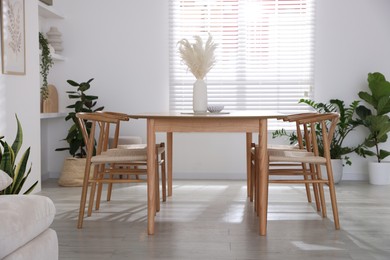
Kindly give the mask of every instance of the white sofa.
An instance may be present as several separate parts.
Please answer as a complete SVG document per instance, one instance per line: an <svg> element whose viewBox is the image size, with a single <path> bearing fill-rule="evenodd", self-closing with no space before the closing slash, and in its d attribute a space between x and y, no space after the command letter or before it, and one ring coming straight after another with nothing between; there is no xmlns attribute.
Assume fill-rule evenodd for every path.
<svg viewBox="0 0 390 260"><path fill-rule="evenodd" d="M31 260L54 260L58 259L58 241L56 232L50 227L55 215L55 207L53 203L48 197L37 195L0 195L0 259L9 260L22 260L26 259Z"/></svg>

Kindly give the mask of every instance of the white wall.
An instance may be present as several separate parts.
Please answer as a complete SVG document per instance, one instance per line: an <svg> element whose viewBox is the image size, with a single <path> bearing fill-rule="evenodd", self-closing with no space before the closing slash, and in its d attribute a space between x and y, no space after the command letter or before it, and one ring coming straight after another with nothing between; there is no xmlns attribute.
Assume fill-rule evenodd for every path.
<svg viewBox="0 0 390 260"><path fill-rule="evenodd" d="M387 13L390 9L390 1L384 0L350 0L346 1L329 0L325 1L317 1L317 14L315 80L315 96L317 101L326 101L332 98L338 98L344 100L348 105L354 100L360 99L357 94L360 90L368 91L367 78L367 73L378 71L384 74L390 81L390 17ZM344 178L353 179L367 179L367 160L372 160L372 158L366 160L351 153L353 164L344 168ZM363 140L362 130L358 130L347 141L352 144ZM383 147L390 150L390 142Z"/></svg>
<svg viewBox="0 0 390 260"><path fill-rule="evenodd" d="M66 84L67 79L84 81L94 77L91 93L99 96L99 104L104 105L106 109L130 113L160 111L168 110L169 93L168 86L168 0L127 1L123 0L108 1L98 0L55 0L55 7L67 17L57 24L63 34L65 49L63 53L69 60L56 65L50 75L50 81L56 85L60 94L60 106L63 111L68 101L64 91L71 89ZM386 13L390 8L390 1L382 0L328 0L317 2L317 21L315 72L315 96L318 101L326 101L330 98L338 98L349 102L357 98L357 92L366 87L367 72L380 71L390 78L390 53L387 45L390 41L390 16ZM195 178L199 177L222 178L244 178L245 172L244 135L234 134L174 134L174 170L176 177ZM353 167L346 168L347 178L366 178L365 160L354 156ZM61 169L62 157L56 152L51 155L59 161L49 166L52 177L56 177ZM131 134L140 135L145 139L145 122L135 122L131 130ZM360 139L361 135L357 134L353 139Z"/></svg>
<svg viewBox="0 0 390 260"><path fill-rule="evenodd" d="M26 75L0 75L0 90L1 94L0 103L0 120L1 124L0 131L0 135L5 135L7 142L12 143L15 137L16 129L16 123L15 114L17 114L22 125L24 137L23 144L20 152L24 152L29 147L31 147L29 163L32 164L32 171L24 187L27 188L37 180L40 180L41 171L40 164L40 103L39 80L38 23L37 6L36 1L25 1L25 27L26 61ZM40 181L38 186L33 192L41 190ZM20 161L18 156L17 161Z"/></svg>

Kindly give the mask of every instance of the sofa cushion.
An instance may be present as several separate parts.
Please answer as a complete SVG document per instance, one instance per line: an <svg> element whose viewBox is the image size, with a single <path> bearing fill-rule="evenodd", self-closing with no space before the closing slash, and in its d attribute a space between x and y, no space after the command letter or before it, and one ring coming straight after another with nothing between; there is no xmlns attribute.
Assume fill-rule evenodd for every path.
<svg viewBox="0 0 390 260"><path fill-rule="evenodd" d="M0 171L0 191L1 191L5 189L11 184L13 180L12 179L8 174L1 170Z"/></svg>
<svg viewBox="0 0 390 260"><path fill-rule="evenodd" d="M26 244L10 254L6 256L3 260L21 260L25 259L32 260L54 260L58 259L58 240L56 232L50 228L45 231Z"/></svg>
<svg viewBox="0 0 390 260"><path fill-rule="evenodd" d="M53 202L48 197L37 195L1 195L0 199L0 259L1 259L36 237L47 229L53 221L55 214L55 208Z"/></svg>

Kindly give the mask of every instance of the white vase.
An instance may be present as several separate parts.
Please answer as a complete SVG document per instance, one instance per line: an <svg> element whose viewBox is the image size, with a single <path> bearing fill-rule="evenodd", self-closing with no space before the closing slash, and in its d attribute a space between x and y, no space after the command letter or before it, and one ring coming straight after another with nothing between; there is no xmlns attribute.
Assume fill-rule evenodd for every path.
<svg viewBox="0 0 390 260"><path fill-rule="evenodd" d="M194 113L206 113L207 111L207 85L205 81L201 79L197 79L193 85L193 109Z"/></svg>
<svg viewBox="0 0 390 260"><path fill-rule="evenodd" d="M369 182L370 184L379 185L389 185L390 183L390 162L383 162L383 161L379 163L377 162L369 162L368 167L369 178Z"/></svg>

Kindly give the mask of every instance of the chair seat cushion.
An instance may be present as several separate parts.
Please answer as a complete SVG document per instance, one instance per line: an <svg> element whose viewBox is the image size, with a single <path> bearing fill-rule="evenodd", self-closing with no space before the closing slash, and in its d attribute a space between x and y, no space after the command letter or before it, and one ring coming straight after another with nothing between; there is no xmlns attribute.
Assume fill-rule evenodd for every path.
<svg viewBox="0 0 390 260"><path fill-rule="evenodd" d="M54 204L48 197L37 195L0 195L0 217L1 221L0 236L0 259L1 259L33 239L46 230L52 223L56 212Z"/></svg>
<svg viewBox="0 0 390 260"><path fill-rule="evenodd" d="M275 150L294 150L299 149L299 146L297 145L284 145L272 144L268 144L267 148L270 150L270 149Z"/></svg>
<svg viewBox="0 0 390 260"><path fill-rule="evenodd" d="M320 156L316 156L309 152L295 151L284 151L284 154L269 155L269 161L272 162L297 162L308 163L323 164L327 163L325 158Z"/></svg>
<svg viewBox="0 0 390 260"><path fill-rule="evenodd" d="M147 150L146 145L142 144L136 145L121 145L119 148L109 149L106 151L101 153L100 155L94 156L90 159L92 163L129 163L137 161L138 162L144 161L146 164L147 156ZM157 151L160 155L166 149L163 147L158 147Z"/></svg>

